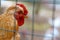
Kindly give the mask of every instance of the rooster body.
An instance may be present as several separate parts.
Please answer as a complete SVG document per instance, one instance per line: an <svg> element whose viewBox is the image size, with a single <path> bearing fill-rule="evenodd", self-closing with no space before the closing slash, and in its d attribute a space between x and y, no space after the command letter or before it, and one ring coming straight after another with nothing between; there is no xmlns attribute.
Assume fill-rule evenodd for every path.
<svg viewBox="0 0 60 40"><path fill-rule="evenodd" d="M18 12L17 13L15 13L15 17L13 12L14 12L14 9L15 9L14 7L9 7L6 12L3 13L3 14L0 15L0 40L11 40L12 37L16 36L18 33L19 26L23 25L24 24L24 20L22 20L22 19L24 19L24 18L22 18L22 16L21 17L19 15L20 15ZM19 19L19 18L22 18L22 19ZM19 5L21 5L20 3ZM25 7L23 5L22 6ZM19 15L17 15L18 13ZM18 18L17 16L19 16ZM22 14L22 15L25 16ZM21 40L19 39L19 40ZM21 10L20 10L21 11ZM10 12L9 12L10 11ZM12 13L11 13L12 12ZM18 21L19 20L19 21ZM22 21L21 20L22 20ZM20 37L20 36L19 37Z"/></svg>
<svg viewBox="0 0 60 40"><path fill-rule="evenodd" d="M12 35L13 37L14 32L15 31L13 30L18 31L18 27L17 22L14 18L13 15L14 14L11 14L7 13L9 14L5 13L1 15L0 18L0 30L1 28L0 33L0 40L1 40L5 39L3 40L7 39L5 40L11 39ZM16 23L14 23L14 19L15 20ZM15 26L15 24L16 24L16 25Z"/></svg>

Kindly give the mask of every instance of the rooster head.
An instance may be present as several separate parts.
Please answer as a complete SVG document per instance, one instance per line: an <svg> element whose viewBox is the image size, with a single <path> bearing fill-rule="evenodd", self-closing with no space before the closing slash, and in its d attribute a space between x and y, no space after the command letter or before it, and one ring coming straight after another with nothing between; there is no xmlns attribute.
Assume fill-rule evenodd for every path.
<svg viewBox="0 0 60 40"><path fill-rule="evenodd" d="M27 17L28 12L26 8L23 4L16 4L17 6L16 10L15 17L18 22L19 27L20 26L24 24L24 18L28 18Z"/></svg>
<svg viewBox="0 0 60 40"><path fill-rule="evenodd" d="M12 13L14 13L14 16L17 21L19 27L20 26L24 24L24 18L27 18L28 11L24 5L22 4L16 4L16 6L9 7L7 11L7 12L10 11ZM15 13L14 11L15 9Z"/></svg>

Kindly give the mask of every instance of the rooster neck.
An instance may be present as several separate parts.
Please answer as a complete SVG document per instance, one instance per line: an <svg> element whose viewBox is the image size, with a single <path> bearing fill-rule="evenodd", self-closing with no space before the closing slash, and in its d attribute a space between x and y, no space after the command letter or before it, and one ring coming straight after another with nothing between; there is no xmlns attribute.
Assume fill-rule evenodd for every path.
<svg viewBox="0 0 60 40"><path fill-rule="evenodd" d="M17 20L15 19L13 14L5 13L2 15L1 14L2 20L3 22L7 21L5 22L12 25L8 25L10 26L14 26L15 23L17 26Z"/></svg>
<svg viewBox="0 0 60 40"><path fill-rule="evenodd" d="M14 34L14 32L10 32L10 31L15 31L13 30L18 31L18 28L17 21L15 21L16 23L14 23L15 18L14 20L14 15L11 15L7 13L4 14L0 15L0 28L5 29L0 31L0 34L1 34L1 31L3 33L3 38L5 38L7 38L3 40L9 39L8 40L10 39L8 38L11 38ZM5 30L9 30L9 32L6 31L3 30ZM1 39L2 36L0 35L0 37L1 40L2 38ZM14 25L16 24L16 26ZM7 36L8 35L10 36Z"/></svg>

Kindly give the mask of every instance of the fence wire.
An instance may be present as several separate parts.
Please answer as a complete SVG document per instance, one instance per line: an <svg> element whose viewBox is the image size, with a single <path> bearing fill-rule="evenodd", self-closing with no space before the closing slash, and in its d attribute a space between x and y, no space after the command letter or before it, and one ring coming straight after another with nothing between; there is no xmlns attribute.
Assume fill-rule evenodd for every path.
<svg viewBox="0 0 60 40"><path fill-rule="evenodd" d="M60 2L58 2L56 3L56 0L53 0L53 2L52 1L46 2L45 1L44 2L42 0L40 1L41 0L37 1L37 0L29 0L29 1L25 1L24 0L19 2L32 2L33 3L33 11L32 11L32 16L33 18L32 18L32 33L31 34L30 33L27 33L26 35L31 35L31 40L34 40L34 36L36 36L36 37L43 37L44 38L44 35L36 34L34 33L35 30L34 30L34 8L35 8L35 3L38 3L39 2L40 4L53 4L53 11L52 11L52 20L53 21L52 24L53 24L53 28L54 28L54 19L55 19L56 4L60 4ZM12 30L6 30L6 29L2 29L0 28L0 30L3 30L8 32L14 32L14 40L15 40L15 33L16 31L12 31ZM54 40L54 29L52 34L53 35L52 40ZM14 29L15 30L16 24L15 24L17 22L14 20L14 24L15 24ZM16 1L16 5L19 0L13 0ZM1 0L0 0L0 7L1 7ZM50 37L47 37L47 38L50 38ZM0 11L1 12L1 10ZM4 38L2 37L2 38ZM42 1L42 2L41 1ZM3 35L2 35L3 36ZM7 35L8 36L8 35Z"/></svg>

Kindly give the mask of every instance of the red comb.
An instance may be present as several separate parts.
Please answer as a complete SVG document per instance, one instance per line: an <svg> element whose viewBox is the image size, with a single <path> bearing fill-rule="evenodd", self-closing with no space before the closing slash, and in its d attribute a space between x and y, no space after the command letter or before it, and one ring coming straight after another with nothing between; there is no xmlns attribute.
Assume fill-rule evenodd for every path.
<svg viewBox="0 0 60 40"><path fill-rule="evenodd" d="M23 4L15 4L18 6L22 8L23 8L24 14L25 15L27 15L28 12L26 8Z"/></svg>

